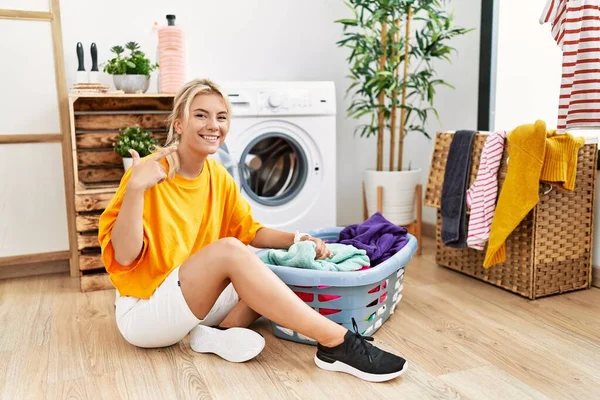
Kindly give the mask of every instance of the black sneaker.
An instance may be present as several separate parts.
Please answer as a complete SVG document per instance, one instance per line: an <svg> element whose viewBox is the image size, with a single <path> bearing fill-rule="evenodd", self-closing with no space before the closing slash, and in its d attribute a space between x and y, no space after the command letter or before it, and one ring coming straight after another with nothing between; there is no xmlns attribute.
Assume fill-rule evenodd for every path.
<svg viewBox="0 0 600 400"><path fill-rule="evenodd" d="M314 359L317 366L325 370L342 372L350 374L367 381L376 382L381 382L393 379L401 375L407 369L407 363L405 359L390 353L382 350L367 342L373 340L373 337L359 335L358 328L354 319L352 319L353 325L355 332L348 331L344 338L344 342L337 346L333 347L327 347L317 344L317 352Z"/></svg>

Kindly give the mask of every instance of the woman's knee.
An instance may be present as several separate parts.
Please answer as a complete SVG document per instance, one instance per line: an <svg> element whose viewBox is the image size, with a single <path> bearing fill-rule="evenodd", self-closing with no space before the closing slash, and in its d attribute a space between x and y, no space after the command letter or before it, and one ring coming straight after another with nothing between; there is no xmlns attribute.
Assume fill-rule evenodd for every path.
<svg viewBox="0 0 600 400"><path fill-rule="evenodd" d="M211 245L219 247L225 250L234 251L247 251L249 250L246 245L242 243L239 239L232 237L226 237L218 240Z"/></svg>
<svg viewBox="0 0 600 400"><path fill-rule="evenodd" d="M229 263L242 258L250 256L252 253L245 244L236 238L231 237L227 237L218 240L212 244L213 248L219 252L220 257L222 257L224 261Z"/></svg>

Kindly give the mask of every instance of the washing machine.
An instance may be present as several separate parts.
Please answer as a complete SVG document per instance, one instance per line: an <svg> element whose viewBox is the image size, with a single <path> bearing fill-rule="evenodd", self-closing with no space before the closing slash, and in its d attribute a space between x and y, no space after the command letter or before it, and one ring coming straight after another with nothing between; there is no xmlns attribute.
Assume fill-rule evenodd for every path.
<svg viewBox="0 0 600 400"><path fill-rule="evenodd" d="M250 204L255 219L268 227L289 232L310 230L315 228L336 226L336 112L335 87L333 82L225 82L220 85L232 103L232 116L230 128L223 147L230 157L228 168L239 182L240 191Z"/></svg>

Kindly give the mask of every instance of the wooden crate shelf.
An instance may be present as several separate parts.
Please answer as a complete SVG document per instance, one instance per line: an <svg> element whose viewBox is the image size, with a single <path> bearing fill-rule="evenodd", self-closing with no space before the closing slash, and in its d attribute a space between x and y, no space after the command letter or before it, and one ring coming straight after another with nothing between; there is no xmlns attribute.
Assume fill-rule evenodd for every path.
<svg viewBox="0 0 600 400"><path fill-rule="evenodd" d="M86 271L103 270L104 266L100 257L100 253L94 253L88 254L84 253L79 255L79 265L80 271Z"/></svg>
<svg viewBox="0 0 600 400"><path fill-rule="evenodd" d="M113 145L120 130L136 125L153 132L160 143L164 143L167 135L167 118L171 111L173 100L173 95L125 95L97 94L95 95L70 95L69 100L69 107L73 148L73 157L75 184L76 190L110 187L118 184L124 172L120 156L113 151Z"/></svg>
<svg viewBox="0 0 600 400"><path fill-rule="evenodd" d="M154 137L163 144L167 136L167 118L172 108L173 95L78 94L72 94L69 98L73 162L75 182L76 243L71 245L77 248L81 291L86 292L113 288L100 257L100 245L98 241L98 226L100 216L114 195L124 172L121 158L112 148L120 130L130 126L138 125L152 132Z"/></svg>
<svg viewBox="0 0 600 400"><path fill-rule="evenodd" d="M80 288L82 292L88 292L93 291L115 289L110 280L109 274L102 270L94 273L84 274L83 272L80 278Z"/></svg>

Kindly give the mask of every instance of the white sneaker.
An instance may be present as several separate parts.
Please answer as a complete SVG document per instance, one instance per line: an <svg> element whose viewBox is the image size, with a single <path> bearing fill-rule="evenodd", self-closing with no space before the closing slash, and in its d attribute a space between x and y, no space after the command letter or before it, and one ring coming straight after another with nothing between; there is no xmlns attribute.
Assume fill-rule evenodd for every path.
<svg viewBox="0 0 600 400"><path fill-rule="evenodd" d="M220 328L201 325L197 325L190 333L190 346L195 352L202 353L214 353L226 360L232 362L245 362L255 357L261 352L265 345L265 340L260 334L250 329L234 327L235 328Z"/></svg>

